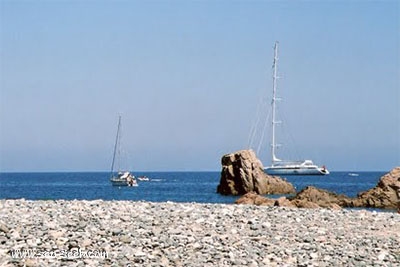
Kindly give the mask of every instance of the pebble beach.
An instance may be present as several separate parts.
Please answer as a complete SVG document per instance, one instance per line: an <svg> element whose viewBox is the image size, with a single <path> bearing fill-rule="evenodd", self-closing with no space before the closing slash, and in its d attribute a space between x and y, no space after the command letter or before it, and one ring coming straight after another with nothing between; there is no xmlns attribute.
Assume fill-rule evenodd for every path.
<svg viewBox="0 0 400 267"><path fill-rule="evenodd" d="M19 199L15 200L0 200L0 266L400 266L400 214L392 212L380 212L361 210L304 209L227 204L208 204L164 202L104 201L100 200L88 201L32 201ZM35 251L31 256L16 256L15 252L24 250ZM107 253L103 254L87 254L88 251ZM81 252L76 255L70 252Z"/></svg>

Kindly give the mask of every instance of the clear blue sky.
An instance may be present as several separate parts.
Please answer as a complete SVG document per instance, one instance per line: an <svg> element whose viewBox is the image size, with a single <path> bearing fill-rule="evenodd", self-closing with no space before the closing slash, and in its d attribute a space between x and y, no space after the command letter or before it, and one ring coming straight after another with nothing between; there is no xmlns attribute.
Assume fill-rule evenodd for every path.
<svg viewBox="0 0 400 267"><path fill-rule="evenodd" d="M223 154L246 148L250 129L261 95L269 96L272 89L271 70L274 40L280 41L280 74L279 87L287 127L296 144L296 150L301 156L326 165L331 170L388 170L400 164L400 5L397 1L124 1L7 1L1 0L0 9L0 171L74 171L109 170L118 115L123 114L123 141L133 170L220 170L220 159ZM270 162L268 143L260 156L266 166Z"/></svg>

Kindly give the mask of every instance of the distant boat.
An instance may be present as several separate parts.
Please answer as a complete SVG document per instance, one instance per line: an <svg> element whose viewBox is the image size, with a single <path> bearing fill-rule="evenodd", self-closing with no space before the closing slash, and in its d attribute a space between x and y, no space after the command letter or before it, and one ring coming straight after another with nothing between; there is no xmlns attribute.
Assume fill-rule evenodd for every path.
<svg viewBox="0 0 400 267"><path fill-rule="evenodd" d="M118 157L117 161L118 159L119 161L120 153L120 142L121 120L121 116L119 116L117 131L116 139L114 147L114 151L113 156L111 170L111 176L110 180L113 186L138 186L137 182L135 178L130 172L125 170L126 171L119 170L115 171L114 168L116 157Z"/></svg>
<svg viewBox="0 0 400 267"><path fill-rule="evenodd" d="M348 173L349 177L350 176L356 177L360 175L357 173Z"/></svg>
<svg viewBox="0 0 400 267"><path fill-rule="evenodd" d="M316 165L310 160L293 161L283 160L277 158L275 153L277 148L279 145L276 141L276 137L275 128L276 124L281 123L278 121L276 121L276 103L278 99L276 95L277 87L277 73L278 51L278 42L276 42L274 48L273 75L273 86L272 109L272 130L271 151L272 161L271 166L265 168L265 170L268 174L275 175L326 175L330 173L325 166L320 167Z"/></svg>
<svg viewBox="0 0 400 267"><path fill-rule="evenodd" d="M149 177L145 176L140 176L136 178L140 181L149 181L150 180Z"/></svg>

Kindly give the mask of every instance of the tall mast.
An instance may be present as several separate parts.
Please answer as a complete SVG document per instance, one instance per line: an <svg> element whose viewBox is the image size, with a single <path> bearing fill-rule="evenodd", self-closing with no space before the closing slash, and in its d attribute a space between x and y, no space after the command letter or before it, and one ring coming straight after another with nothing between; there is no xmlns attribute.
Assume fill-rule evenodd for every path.
<svg viewBox="0 0 400 267"><path fill-rule="evenodd" d="M272 108L272 133L271 152L272 164L273 166L275 162L280 161L275 155L275 151L278 145L276 144L275 129L275 125L281 122L275 120L276 116L276 101L279 100L276 96L277 84L277 73L278 53L278 41L275 42L274 51L273 72L273 87Z"/></svg>
<svg viewBox="0 0 400 267"><path fill-rule="evenodd" d="M119 148L118 147L120 131L121 123L121 115L119 115L118 125L117 130L116 141L115 141L113 157L112 162L111 171L111 175L112 175L114 168L115 159L117 151L117 147L119 151Z"/></svg>

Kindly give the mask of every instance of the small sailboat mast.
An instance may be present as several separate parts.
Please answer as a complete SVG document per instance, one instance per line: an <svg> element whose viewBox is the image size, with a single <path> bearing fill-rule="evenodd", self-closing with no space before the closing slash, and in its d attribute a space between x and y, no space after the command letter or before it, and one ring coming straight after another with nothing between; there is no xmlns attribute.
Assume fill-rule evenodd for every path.
<svg viewBox="0 0 400 267"><path fill-rule="evenodd" d="M113 158L112 160L110 180L112 184L112 185L119 186L138 186L138 185L134 176L128 171L127 170L123 171L121 170L120 161L121 152L120 148L121 132L121 115L119 115L117 131L116 138L114 146ZM114 168L116 163L116 159L117 159L118 165L118 170L117 174L114 174Z"/></svg>
<svg viewBox="0 0 400 267"><path fill-rule="evenodd" d="M117 150L119 150L119 139L120 135L121 121L121 115L119 115L118 125L117 130L116 138L114 147L114 151L113 156L111 168L111 177L113 174L115 161Z"/></svg>

